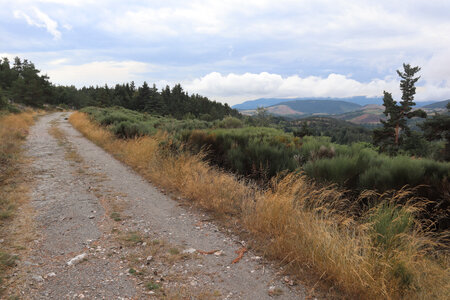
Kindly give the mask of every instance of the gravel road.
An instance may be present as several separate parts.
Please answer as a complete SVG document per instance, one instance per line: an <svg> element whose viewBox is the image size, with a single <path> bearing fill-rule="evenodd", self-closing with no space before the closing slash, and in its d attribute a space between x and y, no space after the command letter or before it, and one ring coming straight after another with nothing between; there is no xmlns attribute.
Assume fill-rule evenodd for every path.
<svg viewBox="0 0 450 300"><path fill-rule="evenodd" d="M26 153L32 160L28 173L33 179L31 201L35 211L35 219L38 236L28 256L20 261L17 274L19 284L8 293L17 295L24 299L263 299L305 299L304 288L282 274L281 270L250 252L246 252L238 263L232 263L245 243L227 232L223 232L211 220L210 216L184 205L182 200L175 201L143 179L128 167L85 138L67 122L68 113L53 113L40 118L30 132L26 145Z"/></svg>

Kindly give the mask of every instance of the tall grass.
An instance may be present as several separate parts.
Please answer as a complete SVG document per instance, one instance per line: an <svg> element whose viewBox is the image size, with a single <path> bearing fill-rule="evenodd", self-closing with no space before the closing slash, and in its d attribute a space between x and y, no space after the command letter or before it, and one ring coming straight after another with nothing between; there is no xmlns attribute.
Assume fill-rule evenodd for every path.
<svg viewBox="0 0 450 300"><path fill-rule="evenodd" d="M171 190L220 215L226 214L240 221L255 238L265 245L266 255L283 261L298 270L309 265L322 279L332 283L347 294L349 298L374 299L400 299L404 298L423 299L445 299L450 292L448 255L433 250L437 242L415 222L414 216L420 208L407 204L400 207L395 205L413 196L406 190L380 195L374 192L364 192L363 197L373 199L373 208L358 218L346 212L353 210L351 202L338 190L332 186L318 187L304 176L292 173L273 179L266 190L247 184L236 177L210 166L202 160L202 154L194 155L182 151L176 154L161 147L161 140L168 141L167 136L160 134L154 136L123 140L115 138L112 133L91 122L87 115L78 112L71 115L69 120L80 132L130 166L155 184Z"/></svg>
<svg viewBox="0 0 450 300"><path fill-rule="evenodd" d="M18 183L20 175L18 171L18 166L21 156L21 151L20 147L27 135L29 126L33 123L33 117L34 113L28 112L16 114L7 114L0 116L0 237L2 241L0 252L0 282L2 281L5 272L10 268L14 266L18 257L9 253L8 249L16 229L10 226L12 220L15 215L17 207L23 199L24 190ZM2 291L0 289L0 296Z"/></svg>

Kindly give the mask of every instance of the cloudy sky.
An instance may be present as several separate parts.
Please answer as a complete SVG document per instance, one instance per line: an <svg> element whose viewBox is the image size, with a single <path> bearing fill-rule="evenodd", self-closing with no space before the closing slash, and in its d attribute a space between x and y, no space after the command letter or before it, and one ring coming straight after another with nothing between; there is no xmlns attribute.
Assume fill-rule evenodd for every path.
<svg viewBox="0 0 450 300"><path fill-rule="evenodd" d="M261 97L298 97L321 96L340 97L361 95L380 96L384 89L399 95L398 80L395 70L401 68L403 61L422 67L416 100L442 100L450 98L450 0L379 0L375 1L313 0L208 0L121 1L89 0L0 0L0 56L28 58L57 84L98 85L121 83L133 80L140 85L144 80L162 86L180 83L190 93L197 93L231 104Z"/></svg>

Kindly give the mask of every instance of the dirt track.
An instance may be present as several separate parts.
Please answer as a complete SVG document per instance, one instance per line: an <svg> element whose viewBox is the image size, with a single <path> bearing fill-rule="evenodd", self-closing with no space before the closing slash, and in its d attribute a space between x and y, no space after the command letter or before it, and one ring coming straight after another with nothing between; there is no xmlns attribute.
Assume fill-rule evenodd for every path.
<svg viewBox="0 0 450 300"><path fill-rule="evenodd" d="M210 221L208 216L188 208L167 196L101 149L86 139L69 124L65 113L55 113L41 118L32 129L26 144L27 154L32 160L29 176L34 178L31 199L34 209L38 237L28 257L19 263L16 286L8 293L20 295L23 299L144 299L148 298L191 299L301 299L305 297L302 286L289 286L289 279L282 276L280 270L275 269L248 251L238 263L232 264L238 250L243 248L243 242L227 233L223 233ZM85 256L69 266L69 261L79 255ZM212 254L205 254L195 250L210 251L219 250Z"/></svg>

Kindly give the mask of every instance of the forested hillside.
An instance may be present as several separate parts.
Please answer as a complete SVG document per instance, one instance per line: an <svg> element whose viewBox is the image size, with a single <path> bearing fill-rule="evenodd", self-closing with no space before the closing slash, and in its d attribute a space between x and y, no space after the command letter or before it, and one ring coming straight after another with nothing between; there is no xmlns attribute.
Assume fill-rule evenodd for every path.
<svg viewBox="0 0 450 300"><path fill-rule="evenodd" d="M81 108L87 106L97 106L101 107L120 106L130 109L161 115L169 115L178 119L185 118L199 118L207 121L219 119L229 115L238 116L237 110L231 108L226 104L217 103L197 94L190 95L178 84L171 88L167 86L159 92L154 84L151 88L145 81L141 87L136 87L134 82L123 84L117 84L113 87L103 86L77 88L73 86L57 86L51 83L48 76L40 74L39 70L30 62L16 57L13 64L6 58L0 59L0 94L1 100L0 105L6 107L9 101L36 107L41 107L46 104L63 106L69 108Z"/></svg>

